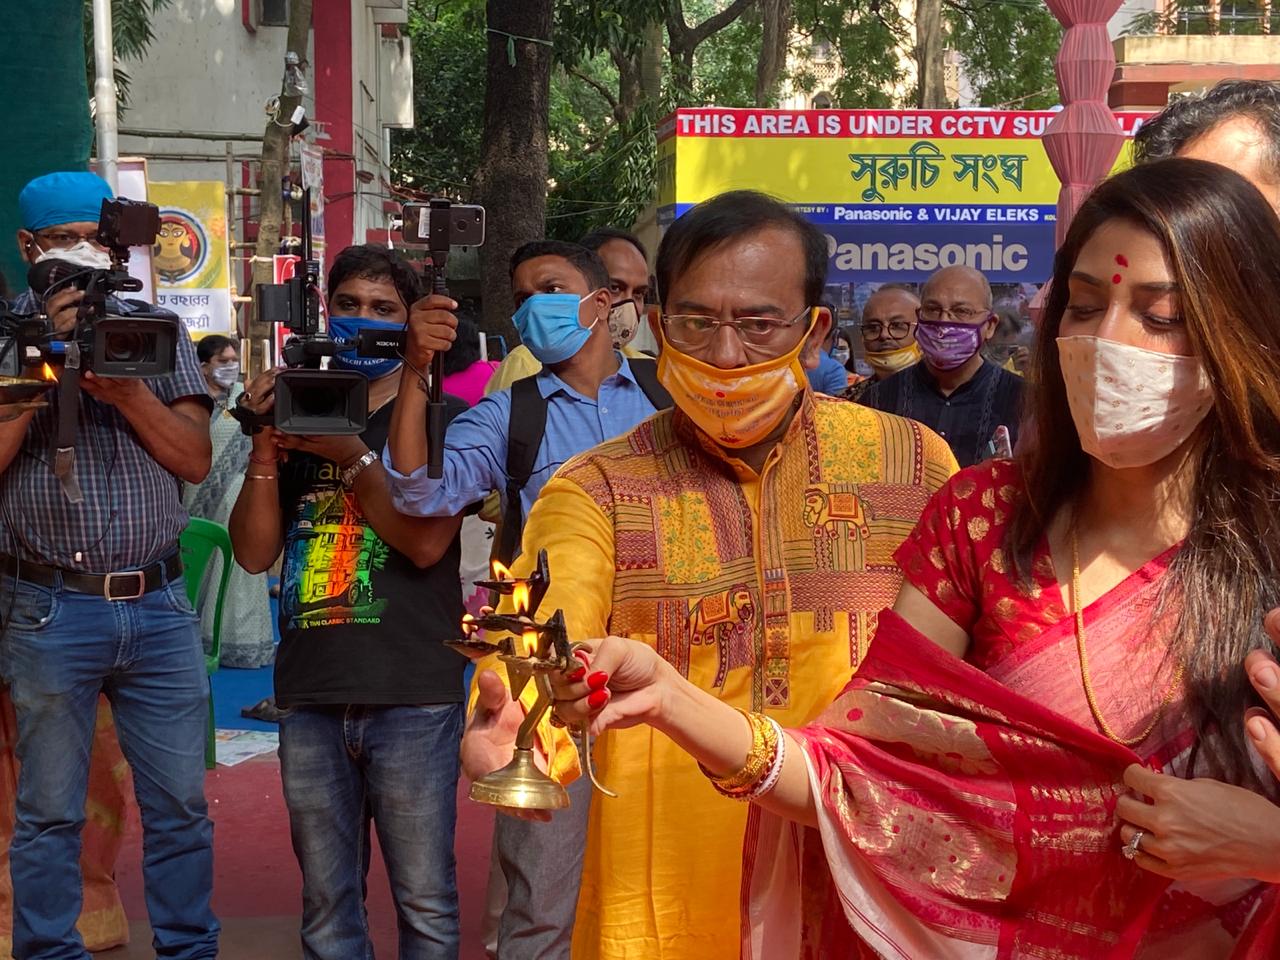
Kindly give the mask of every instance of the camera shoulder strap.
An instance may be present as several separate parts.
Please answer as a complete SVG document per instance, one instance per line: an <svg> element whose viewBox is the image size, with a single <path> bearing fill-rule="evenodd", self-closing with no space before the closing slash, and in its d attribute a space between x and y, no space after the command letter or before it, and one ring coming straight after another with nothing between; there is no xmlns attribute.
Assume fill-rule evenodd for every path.
<svg viewBox="0 0 1280 960"><path fill-rule="evenodd" d="M629 358L628 363L635 380L657 411L673 407L673 401L669 393L661 384L657 375L657 360L649 358Z"/></svg>
<svg viewBox="0 0 1280 960"><path fill-rule="evenodd" d="M67 343L65 368L59 386L59 401L58 420L53 461L54 471L69 502L80 503L85 499L75 474L75 442L78 425L81 363L79 343L73 339Z"/></svg>
<svg viewBox="0 0 1280 960"><path fill-rule="evenodd" d="M506 470L507 480L504 494L505 504L497 558L504 564L509 566L519 544L523 526L523 515L520 494L531 477L545 431L548 402L538 389L536 375L515 381L511 388L511 403L508 425Z"/></svg>

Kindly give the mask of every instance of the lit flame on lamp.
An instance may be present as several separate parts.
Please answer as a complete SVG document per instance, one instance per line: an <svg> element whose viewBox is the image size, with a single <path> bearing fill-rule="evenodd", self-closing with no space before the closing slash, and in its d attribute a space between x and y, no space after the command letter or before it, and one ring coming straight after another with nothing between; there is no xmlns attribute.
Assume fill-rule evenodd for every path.
<svg viewBox="0 0 1280 960"><path fill-rule="evenodd" d="M514 608L517 614L523 614L528 612L530 601L530 589L527 581L517 581L514 587L512 596Z"/></svg>
<svg viewBox="0 0 1280 960"><path fill-rule="evenodd" d="M492 565L494 578L498 580L509 580L514 579L510 570L498 560L493 560Z"/></svg>
<svg viewBox="0 0 1280 960"><path fill-rule="evenodd" d="M50 381L54 381L57 379L53 369L46 361L42 366L42 375L45 380Z"/></svg>

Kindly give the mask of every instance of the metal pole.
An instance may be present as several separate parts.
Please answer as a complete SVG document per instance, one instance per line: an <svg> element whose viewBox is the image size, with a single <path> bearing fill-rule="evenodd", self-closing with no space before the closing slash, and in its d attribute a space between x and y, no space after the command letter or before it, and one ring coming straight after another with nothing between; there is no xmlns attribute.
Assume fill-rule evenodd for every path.
<svg viewBox="0 0 1280 960"><path fill-rule="evenodd" d="M100 175L107 181L113 191L118 192L118 124L114 77L114 65L111 6L110 0L93 0L93 14L95 69L96 75L94 87L97 162Z"/></svg>

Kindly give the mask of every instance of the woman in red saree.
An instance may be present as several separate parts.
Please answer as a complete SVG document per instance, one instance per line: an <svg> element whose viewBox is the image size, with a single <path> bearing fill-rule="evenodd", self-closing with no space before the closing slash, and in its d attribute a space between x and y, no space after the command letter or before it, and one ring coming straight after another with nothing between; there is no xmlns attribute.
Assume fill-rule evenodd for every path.
<svg viewBox="0 0 1280 960"><path fill-rule="evenodd" d="M646 647L614 637L595 642L593 670L609 673L610 700L593 712L585 683L557 682L557 714L566 722L593 715L595 728L650 723L694 755L721 791L754 802L765 814L748 835L743 927L744 955L759 960L877 956L897 958L1259 958L1280 956L1280 806L1275 805L1280 733L1251 715L1277 687L1263 623L1280 594L1280 223L1256 189L1224 167L1173 159L1131 170L1101 185L1079 210L1058 258L1035 361L1037 443L1021 457L964 470L939 492L897 558L906 582L857 675L828 711L808 728L771 735L767 716L741 714L690 687Z"/></svg>

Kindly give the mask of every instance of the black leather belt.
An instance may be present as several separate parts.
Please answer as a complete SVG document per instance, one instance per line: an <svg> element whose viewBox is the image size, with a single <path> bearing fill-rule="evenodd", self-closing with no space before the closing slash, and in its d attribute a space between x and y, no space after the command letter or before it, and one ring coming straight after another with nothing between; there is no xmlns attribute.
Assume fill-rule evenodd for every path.
<svg viewBox="0 0 1280 960"><path fill-rule="evenodd" d="M183 570L180 555L176 552L141 569L115 572L103 575L81 573L0 554L0 572L25 581L48 587L56 587L60 581L64 588L75 592L98 595L112 601L137 599L145 594L181 577Z"/></svg>

